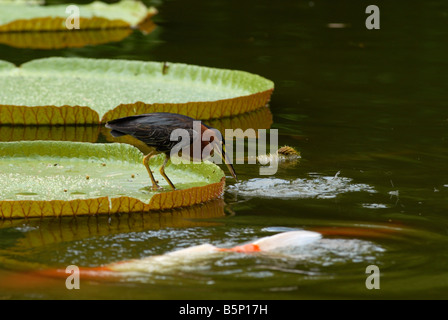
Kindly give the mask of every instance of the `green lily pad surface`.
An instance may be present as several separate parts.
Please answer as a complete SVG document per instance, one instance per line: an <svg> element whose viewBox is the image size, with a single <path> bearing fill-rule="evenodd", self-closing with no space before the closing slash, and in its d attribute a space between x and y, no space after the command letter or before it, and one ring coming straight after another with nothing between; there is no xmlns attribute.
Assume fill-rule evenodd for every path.
<svg viewBox="0 0 448 320"><path fill-rule="evenodd" d="M65 58L49 58L28 62L18 68L7 62L0 62L0 124L69 124L105 122L115 118L136 114L155 112L168 112L179 113L203 120L234 115L251 111L266 105L273 90L273 83L265 78L245 72L170 63L99 59Z"/></svg>
<svg viewBox="0 0 448 320"><path fill-rule="evenodd" d="M31 141L29 142L8 142L0 143L0 182L2 186L0 190L0 211L3 218L89 214L104 213L146 211L153 209L166 209L199 203L219 197L222 191L224 173L219 167L211 163L170 165L166 169L167 174L179 190L172 191L156 169L162 164L163 156L155 157L150 164L161 187L165 187L165 191L157 193L150 189L150 179L142 162L143 154L136 148L126 144L99 144L68 142Z"/></svg>

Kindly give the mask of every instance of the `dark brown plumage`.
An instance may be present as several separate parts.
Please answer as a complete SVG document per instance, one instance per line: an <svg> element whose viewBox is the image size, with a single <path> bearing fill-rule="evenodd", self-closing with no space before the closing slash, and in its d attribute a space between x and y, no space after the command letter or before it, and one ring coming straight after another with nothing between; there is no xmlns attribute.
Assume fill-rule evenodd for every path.
<svg viewBox="0 0 448 320"><path fill-rule="evenodd" d="M156 150L152 152L145 157L143 162L151 178L154 190L160 188L154 178L148 164L150 158L159 153L164 153L166 156L164 163L160 168L160 172L174 190L175 186L165 174L164 169L170 157L170 152L180 141L170 141L171 133L176 129L183 129L187 131L190 137L189 143L191 146L190 150L193 150L192 144L197 138L201 139L201 152L208 144L212 143L214 148L219 147L218 149L232 176L236 179L236 175L232 165L225 154L224 141L219 141L218 136L214 136L210 141L202 141L201 137L204 132L209 129L214 129L201 123L201 132L195 132L193 124L194 119L190 117L178 114L170 113L149 113L121 118L110 121L106 123L106 127L112 130L111 134L115 137L126 135L130 135ZM222 144L222 149L219 145Z"/></svg>

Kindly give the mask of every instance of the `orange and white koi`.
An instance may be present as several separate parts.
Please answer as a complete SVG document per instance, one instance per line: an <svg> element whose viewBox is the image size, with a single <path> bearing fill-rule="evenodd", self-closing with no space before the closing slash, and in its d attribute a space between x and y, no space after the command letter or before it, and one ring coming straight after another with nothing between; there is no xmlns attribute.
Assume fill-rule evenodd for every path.
<svg viewBox="0 0 448 320"><path fill-rule="evenodd" d="M174 271L178 268L187 265L193 265L198 262L204 260L230 252L248 254L264 253L262 254L276 253L280 248L302 246L311 243L321 238L321 234L314 232L301 230L299 231L289 231L262 238L254 242L237 246L230 248L220 248L210 244L204 244L159 255L152 256L140 259L131 260L114 263L99 267L87 268L79 268L80 272L80 278L87 279L94 279L120 277L136 273L160 273ZM34 272L42 276L57 277L67 277L66 269L49 269Z"/></svg>

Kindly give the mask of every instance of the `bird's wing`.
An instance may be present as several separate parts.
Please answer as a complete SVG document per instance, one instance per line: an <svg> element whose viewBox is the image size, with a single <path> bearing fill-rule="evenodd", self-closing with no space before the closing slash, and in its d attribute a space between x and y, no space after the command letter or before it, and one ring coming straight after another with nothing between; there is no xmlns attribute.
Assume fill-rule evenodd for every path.
<svg viewBox="0 0 448 320"><path fill-rule="evenodd" d="M150 130L147 130L143 127L136 128L136 129L131 135L147 144L147 145L157 147L161 151L168 151L177 145L181 148L185 147L192 144L195 140L200 139L200 134L195 130L191 129L177 128L173 130L164 126L151 126ZM174 131L177 129L182 131Z"/></svg>
<svg viewBox="0 0 448 320"><path fill-rule="evenodd" d="M200 135L201 121L197 127L193 123L194 119L189 117L177 114L159 113L152 113L122 118L110 121L106 125L106 127L112 129L115 134L123 134L130 135L144 142L149 146L157 147L158 150L164 152L171 150L176 144L181 143L181 147L191 144L202 136ZM174 131L181 128L181 131Z"/></svg>

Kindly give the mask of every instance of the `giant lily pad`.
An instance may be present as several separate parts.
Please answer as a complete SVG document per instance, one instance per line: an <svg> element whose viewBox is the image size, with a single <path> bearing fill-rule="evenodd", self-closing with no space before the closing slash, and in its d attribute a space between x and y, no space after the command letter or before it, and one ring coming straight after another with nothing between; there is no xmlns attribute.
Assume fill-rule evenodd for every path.
<svg viewBox="0 0 448 320"><path fill-rule="evenodd" d="M54 216L69 216L134 212L168 209L193 205L217 198L222 195L225 182L224 172L213 163L169 165L165 171L179 190L156 193L149 188L150 182L147 172L142 163L143 154L136 148L126 144L97 144L72 142L30 141L28 142L0 142L0 182L2 186L0 190L0 213L2 218L14 218ZM149 166L156 168L162 164L163 157L154 157ZM163 188L166 183L155 169L156 178Z"/></svg>
<svg viewBox="0 0 448 320"><path fill-rule="evenodd" d="M104 122L117 118L137 114L156 112L170 112L184 114L194 118L204 120L235 115L254 110L267 105L273 90L273 83L265 78L245 72L202 67L183 64L118 60L70 58L49 58L27 62L19 68L8 62L0 62L0 124L31 124L35 125L88 124Z"/></svg>
<svg viewBox="0 0 448 320"><path fill-rule="evenodd" d="M0 32L35 31L67 31L66 22L70 15L66 11L68 4L54 5L47 6L31 5L28 3L20 2L2 1L0 4ZM78 5L80 17L80 29L84 30L91 29L126 28L136 27L150 17L156 14L157 10L152 7L148 9L144 4L138 1L128 0L124 0L118 3L110 4L96 1L86 5Z"/></svg>

